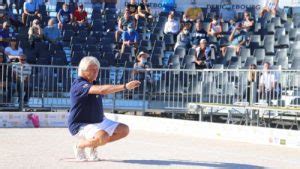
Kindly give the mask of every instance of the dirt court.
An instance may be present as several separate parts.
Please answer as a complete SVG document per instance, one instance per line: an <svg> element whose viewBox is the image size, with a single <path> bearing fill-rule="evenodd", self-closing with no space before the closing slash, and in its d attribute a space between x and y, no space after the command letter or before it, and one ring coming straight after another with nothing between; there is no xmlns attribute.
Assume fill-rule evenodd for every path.
<svg viewBox="0 0 300 169"><path fill-rule="evenodd" d="M277 146L269 146L252 144L220 140L213 140L201 138L185 137L178 135L169 135L139 131L131 131L130 135L125 139L121 141L109 144L98 149L98 153L102 161L96 162L75 162L73 158L72 145L76 140L69 135L67 128L14 129L16 128L2 129L0 131L0 169L33 168L43 169L70 168L107 168L125 169L168 168L219 168L224 169L239 168L243 169L270 168L291 169L300 167L300 149Z"/></svg>

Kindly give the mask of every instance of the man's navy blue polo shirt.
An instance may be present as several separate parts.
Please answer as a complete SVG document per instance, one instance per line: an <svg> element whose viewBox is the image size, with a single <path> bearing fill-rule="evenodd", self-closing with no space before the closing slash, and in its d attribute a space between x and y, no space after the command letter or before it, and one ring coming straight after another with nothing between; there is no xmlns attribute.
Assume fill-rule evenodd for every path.
<svg viewBox="0 0 300 169"><path fill-rule="evenodd" d="M82 126L93 123L98 123L102 122L104 116L103 112L102 97L101 95L89 94L88 93L90 88L93 84L88 82L87 80L81 77L77 77L72 84L70 92L71 105L70 112L68 120L68 128L72 135L76 135L78 132L81 126Z"/></svg>

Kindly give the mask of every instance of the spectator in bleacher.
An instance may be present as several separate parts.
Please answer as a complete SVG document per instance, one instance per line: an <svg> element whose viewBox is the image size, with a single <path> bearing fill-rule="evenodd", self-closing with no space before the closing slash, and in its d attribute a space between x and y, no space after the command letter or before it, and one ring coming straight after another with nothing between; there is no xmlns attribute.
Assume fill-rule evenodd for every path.
<svg viewBox="0 0 300 169"><path fill-rule="evenodd" d="M18 41L16 40L18 39L12 38L10 41L9 46L5 48L4 54L5 52L5 54L8 58L9 59L8 62L18 62L20 58L24 55L23 50L19 45Z"/></svg>
<svg viewBox="0 0 300 169"><path fill-rule="evenodd" d="M196 26L194 31L192 32L191 37L192 44L193 48L196 48L199 44L201 39L205 39L208 40L207 33L204 29L201 22L199 21L198 21L195 26Z"/></svg>
<svg viewBox="0 0 300 169"><path fill-rule="evenodd" d="M149 72L146 72L145 74L145 69L151 68L151 64L152 63L148 62L149 56L150 55L144 52L140 52L136 58L136 63L135 63L133 68L134 68L132 72L132 80L137 80L141 82L143 82L145 78L149 80L150 78L151 80Z"/></svg>
<svg viewBox="0 0 300 169"><path fill-rule="evenodd" d="M40 19L42 18L41 14L39 13L39 9L35 2L33 1L35 0L28 0L24 3L23 8L22 21L25 26L27 21L28 16L33 17Z"/></svg>
<svg viewBox="0 0 300 169"><path fill-rule="evenodd" d="M242 27L244 31L249 32L253 31L254 29L254 23L255 23L253 19L251 18L250 13L251 12L246 12L248 11L244 12L244 20L242 22Z"/></svg>
<svg viewBox="0 0 300 169"><path fill-rule="evenodd" d="M59 29L62 29L63 27L63 25L67 24L71 24L73 19L73 14L69 11L69 7L67 3L64 3L63 6L62 10L61 8L60 10L57 14L57 19L59 23L58 22Z"/></svg>
<svg viewBox="0 0 300 169"><path fill-rule="evenodd" d="M87 16L87 12L84 9L84 8L83 4L79 4L76 10L75 10L73 15L74 17L75 24L79 25L80 26L88 26Z"/></svg>
<svg viewBox="0 0 300 169"><path fill-rule="evenodd" d="M224 22L229 22L231 20L235 20L236 16L236 12L232 7L232 5L231 0L226 0L222 2L220 13L220 16Z"/></svg>
<svg viewBox="0 0 300 169"><path fill-rule="evenodd" d="M135 0L130 0L130 4L129 2L126 6L126 10L129 10L131 16L135 18L137 21L139 17L138 10L138 5Z"/></svg>
<svg viewBox="0 0 300 169"><path fill-rule="evenodd" d="M269 62L265 62L263 66L263 72L260 77L259 82L259 88L260 98L265 99L266 99L268 104L270 104L272 99L274 95L275 83L275 75L269 71L271 66Z"/></svg>
<svg viewBox="0 0 300 169"><path fill-rule="evenodd" d="M103 6L104 0L91 0L92 6L93 11L97 11L100 12L102 10Z"/></svg>
<svg viewBox="0 0 300 169"><path fill-rule="evenodd" d="M34 19L36 20L33 20L32 25L29 29L28 33L29 37L29 41L31 45L31 47L35 47L35 43L40 42L44 41L43 40L43 31L40 25L40 21L38 19Z"/></svg>
<svg viewBox="0 0 300 169"><path fill-rule="evenodd" d="M124 31L122 35L122 46L121 53L124 53L125 47L134 47L135 51L137 49L138 45L138 34L135 30L132 24L129 24L127 27L127 31Z"/></svg>
<svg viewBox="0 0 300 169"><path fill-rule="evenodd" d="M61 33L59 29L57 28L59 27L54 26L55 20L55 19L51 18L53 19L49 19L48 24L48 26L44 28L43 33L44 31L44 39L50 43L55 44L59 43L61 39Z"/></svg>
<svg viewBox="0 0 300 169"><path fill-rule="evenodd" d="M106 9L106 8L110 9L108 8L112 9L115 9L116 8L117 0L105 0L105 4L104 8Z"/></svg>
<svg viewBox="0 0 300 169"><path fill-rule="evenodd" d="M177 39L174 49L176 49L178 47L183 47L187 49L191 47L191 39L189 31L189 27L188 26L184 26L181 32L177 35Z"/></svg>
<svg viewBox="0 0 300 169"><path fill-rule="evenodd" d="M174 15L175 14L171 13L168 15L168 19L166 23L165 24L164 29L164 33L167 34L171 34L175 36L177 36L178 32L179 34L180 29L180 25L178 21L174 19Z"/></svg>
<svg viewBox="0 0 300 169"><path fill-rule="evenodd" d="M242 24L240 23L238 24L237 24L235 28L232 32L228 39L229 43L229 45L228 47L234 48L237 54L239 53L240 49L246 45L247 38L246 33L246 32L242 30ZM222 50L221 48L223 56L225 56L226 51L227 47L223 47Z"/></svg>
<svg viewBox="0 0 300 169"><path fill-rule="evenodd" d="M30 83L29 83L32 70L32 67L26 62L26 58L24 55L19 58L19 62L14 64L12 68L14 76L15 76L17 88L18 94L19 99L18 102L21 103L22 95L21 93L24 92L24 105L27 106L28 106L28 102L31 94ZM22 91L21 84L23 84L24 90L25 91Z"/></svg>
<svg viewBox="0 0 300 169"><path fill-rule="evenodd" d="M0 30L0 52L3 52L5 48L9 45L9 42L10 38L15 37L15 36L14 32L11 32L12 29L10 29L10 25L9 22L4 22L1 29Z"/></svg>
<svg viewBox="0 0 300 169"><path fill-rule="evenodd" d="M130 13L127 9L124 13L124 16L119 19L118 22L118 30L117 30L115 35L116 41L117 43L119 40L119 38L122 33L126 31L127 31L127 26L130 24L134 25L135 28L136 23L135 25L135 20L131 15L130 17Z"/></svg>
<svg viewBox="0 0 300 169"><path fill-rule="evenodd" d="M197 69L203 69L212 68L211 52L211 48L208 46L207 45L207 40L205 39L201 39L199 45L196 49L195 58L195 64Z"/></svg>
<svg viewBox="0 0 300 169"><path fill-rule="evenodd" d="M138 9L138 13L139 17L145 18L147 19L151 19L152 17L150 8L148 4L147 0L141 0L143 1L139 4Z"/></svg>
<svg viewBox="0 0 300 169"><path fill-rule="evenodd" d="M215 15L212 19L212 20L209 25L208 30L208 35L218 37L216 38L220 38L222 34L223 30L222 28L222 24L219 18L219 16Z"/></svg>
<svg viewBox="0 0 300 169"><path fill-rule="evenodd" d="M277 11L278 7L279 0L267 0L265 5L260 13L260 17L263 17L266 13L270 13L272 16L276 16Z"/></svg>

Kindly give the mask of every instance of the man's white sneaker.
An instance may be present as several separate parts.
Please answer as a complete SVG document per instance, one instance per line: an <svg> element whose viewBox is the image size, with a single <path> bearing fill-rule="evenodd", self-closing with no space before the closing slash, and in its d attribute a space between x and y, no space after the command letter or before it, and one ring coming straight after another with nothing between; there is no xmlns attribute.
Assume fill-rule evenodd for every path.
<svg viewBox="0 0 300 169"><path fill-rule="evenodd" d="M87 161L86 155L85 154L85 150L82 148L77 147L76 143L73 147L74 155L75 155L75 159L78 161Z"/></svg>
<svg viewBox="0 0 300 169"><path fill-rule="evenodd" d="M90 151L89 155L89 159L87 160L92 161L100 161L100 160L97 155L97 148L91 148Z"/></svg>

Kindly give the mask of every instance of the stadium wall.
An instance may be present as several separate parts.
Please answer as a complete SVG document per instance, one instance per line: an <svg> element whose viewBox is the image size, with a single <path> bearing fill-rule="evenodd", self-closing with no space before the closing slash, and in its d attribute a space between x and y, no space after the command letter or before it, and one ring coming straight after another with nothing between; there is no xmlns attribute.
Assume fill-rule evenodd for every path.
<svg viewBox="0 0 300 169"><path fill-rule="evenodd" d="M203 122L171 119L148 117L141 116L123 115L106 113L106 117L129 125L132 130L141 130L150 132L154 132L166 134L173 134L193 137L217 139L229 140L268 145L276 145L300 148L300 131L267 128L250 126L232 125ZM0 112L0 127L4 128L21 127L25 128L28 127L33 127L32 122L27 117L32 112ZM38 115L41 127L66 127L67 112L35 112L34 114Z"/></svg>

